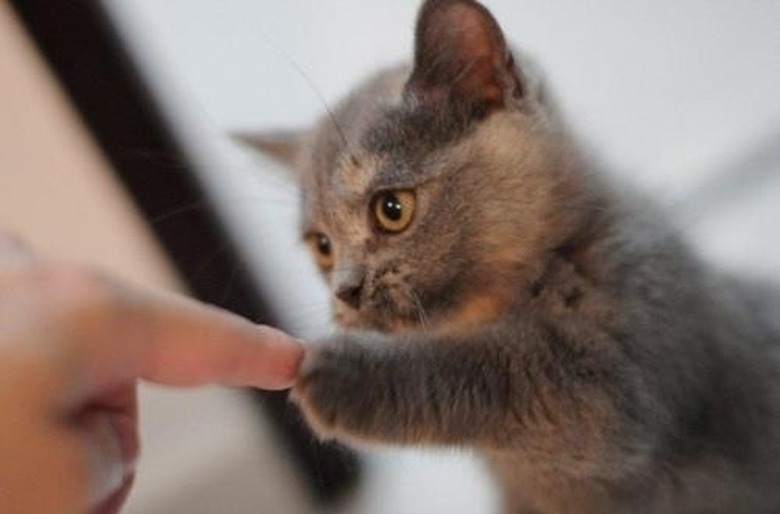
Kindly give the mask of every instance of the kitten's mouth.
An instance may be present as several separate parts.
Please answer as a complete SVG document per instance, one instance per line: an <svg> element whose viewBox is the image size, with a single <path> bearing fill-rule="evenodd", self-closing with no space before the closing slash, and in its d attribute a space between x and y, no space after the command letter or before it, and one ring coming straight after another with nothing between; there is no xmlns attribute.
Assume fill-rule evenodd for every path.
<svg viewBox="0 0 780 514"><path fill-rule="evenodd" d="M509 307L511 296L494 291L489 291L478 295L474 295L455 305L449 305L443 309L424 309L422 305L415 305L407 309L402 309L397 306L377 308L365 306L358 310L338 304L334 308L334 320L342 328L349 329L372 330L387 333L400 333L418 331L443 333L454 332L490 323L500 317Z"/></svg>
<svg viewBox="0 0 780 514"><path fill-rule="evenodd" d="M371 330L388 333L397 333L413 331L428 328L424 314L391 312L391 309L383 309L376 312L368 309L355 310L345 306L336 305L334 309L333 319L341 328Z"/></svg>

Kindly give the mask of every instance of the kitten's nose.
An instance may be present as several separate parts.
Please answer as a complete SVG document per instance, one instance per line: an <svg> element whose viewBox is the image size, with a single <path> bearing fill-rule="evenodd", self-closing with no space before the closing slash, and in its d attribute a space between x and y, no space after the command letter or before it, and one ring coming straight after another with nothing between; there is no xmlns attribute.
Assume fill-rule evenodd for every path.
<svg viewBox="0 0 780 514"><path fill-rule="evenodd" d="M339 285L336 289L335 293L336 297L351 307L356 310L360 308L363 285L363 280L362 278L358 280L348 281Z"/></svg>

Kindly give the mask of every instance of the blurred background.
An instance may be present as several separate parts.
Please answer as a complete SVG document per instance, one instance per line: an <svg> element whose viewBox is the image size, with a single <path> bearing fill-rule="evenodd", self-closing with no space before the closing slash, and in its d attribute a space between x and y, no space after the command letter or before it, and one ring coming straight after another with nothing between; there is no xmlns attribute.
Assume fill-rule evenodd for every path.
<svg viewBox="0 0 780 514"><path fill-rule="evenodd" d="M597 2L486 0L512 43L538 59L565 112L587 146L612 172L640 186L666 205L700 249L720 265L780 281L780 89L780 3L773 0L735 2L728 0L601 0ZM302 337L318 337L329 330L326 292L296 234L296 190L281 168L231 142L229 132L306 127L372 70L410 58L417 1L375 2L352 0L102 0L110 21L163 111L166 121L194 163L196 173L225 221L251 277L273 303L281 324ZM125 511L132 514L207 513L311 513L492 513L498 504L479 464L463 451L378 449L365 453L361 480L350 494L326 508L313 501L293 461L245 394L218 388L190 392L145 387L142 400L142 434L145 448L136 488ZM9 7L0 1L0 113L0 227L14 229L54 256L95 264L145 287L185 290L144 221L112 174L109 165ZM150 223L191 216L194 209L173 206ZM220 247L197 257L205 270L219 254ZM224 278L225 296L235 284L229 273Z"/></svg>

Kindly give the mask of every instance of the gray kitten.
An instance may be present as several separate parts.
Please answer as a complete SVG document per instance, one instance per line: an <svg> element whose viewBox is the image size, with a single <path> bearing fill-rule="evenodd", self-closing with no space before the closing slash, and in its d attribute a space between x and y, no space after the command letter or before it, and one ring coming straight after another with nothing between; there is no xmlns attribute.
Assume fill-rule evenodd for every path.
<svg viewBox="0 0 780 514"><path fill-rule="evenodd" d="M606 180L582 154L554 110L531 64L511 53L496 21L486 9L472 0L428 0L419 13L413 66L383 71L352 93L302 140L255 138L256 145L296 168L303 196L302 231L333 290L335 320L348 330L311 349L293 396L319 434L345 441L469 446L484 456L504 494L506 513L572 513L755 514L780 512L780 305L768 290L713 271L702 263L659 212L637 197Z"/></svg>

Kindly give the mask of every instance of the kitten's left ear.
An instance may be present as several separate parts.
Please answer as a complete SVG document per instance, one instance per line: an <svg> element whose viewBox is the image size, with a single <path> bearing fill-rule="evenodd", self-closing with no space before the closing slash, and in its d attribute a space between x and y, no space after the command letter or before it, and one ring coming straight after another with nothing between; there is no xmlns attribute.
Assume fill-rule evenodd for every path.
<svg viewBox="0 0 780 514"><path fill-rule="evenodd" d="M414 69L405 89L423 102L439 104L447 102L470 115L477 114L483 115L506 106L519 103L525 93L524 80L516 66L499 25L487 9L473 0L427 0L420 10L416 30Z"/></svg>
<svg viewBox="0 0 780 514"><path fill-rule="evenodd" d="M239 132L231 134L231 138L251 148L259 151L263 154L272 158L281 164L289 168L293 168L300 148L302 144L303 134L299 132L291 131L279 131L275 132Z"/></svg>

